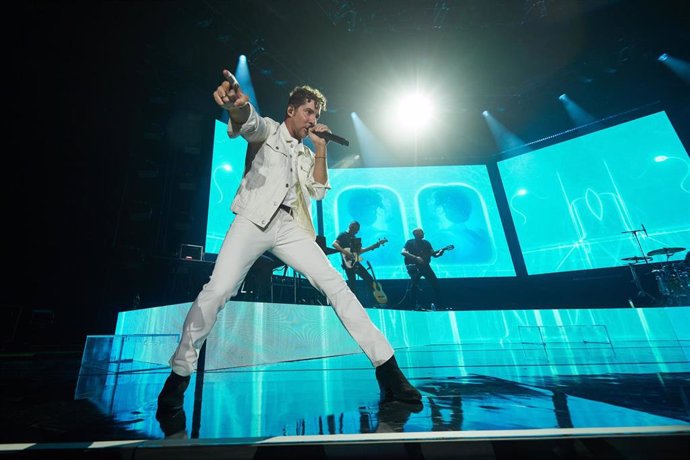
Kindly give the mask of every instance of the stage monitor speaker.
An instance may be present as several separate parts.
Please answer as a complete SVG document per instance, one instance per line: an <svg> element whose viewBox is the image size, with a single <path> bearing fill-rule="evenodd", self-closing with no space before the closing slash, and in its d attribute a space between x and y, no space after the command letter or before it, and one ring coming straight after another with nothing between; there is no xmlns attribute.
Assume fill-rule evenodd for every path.
<svg viewBox="0 0 690 460"><path fill-rule="evenodd" d="M187 244L182 244L180 248L179 257L184 260L193 260L202 261L204 258L204 248L203 246Z"/></svg>

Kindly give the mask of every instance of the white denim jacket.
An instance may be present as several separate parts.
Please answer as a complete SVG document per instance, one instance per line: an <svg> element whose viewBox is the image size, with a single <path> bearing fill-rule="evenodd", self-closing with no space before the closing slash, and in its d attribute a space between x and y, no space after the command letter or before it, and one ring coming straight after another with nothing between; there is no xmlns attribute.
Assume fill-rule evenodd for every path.
<svg viewBox="0 0 690 460"><path fill-rule="evenodd" d="M252 105L250 115L246 122L239 127L233 123L228 122L228 134L232 139L241 136L247 140L248 144L244 175L231 206L233 212L246 218L262 228L266 227L284 199L289 188L292 162L289 156L291 143L298 143L296 150L299 154L297 159L299 186L297 190L297 200L293 209L293 215L297 223L312 235L316 235L312 222L311 211L311 198L322 200L330 187L330 183L321 184L314 179L314 153L302 143L293 138L289 133L285 123L279 123L267 117L259 116Z"/></svg>

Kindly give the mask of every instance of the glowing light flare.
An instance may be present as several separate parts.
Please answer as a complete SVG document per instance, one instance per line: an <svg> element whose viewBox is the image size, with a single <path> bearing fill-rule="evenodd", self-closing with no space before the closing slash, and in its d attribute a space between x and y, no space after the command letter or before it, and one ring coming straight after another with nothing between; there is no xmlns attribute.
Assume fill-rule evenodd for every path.
<svg viewBox="0 0 690 460"><path fill-rule="evenodd" d="M401 126L409 130L418 131L424 127L432 118L433 103L429 97L420 93L415 93L404 97L398 102L396 110L396 119Z"/></svg>

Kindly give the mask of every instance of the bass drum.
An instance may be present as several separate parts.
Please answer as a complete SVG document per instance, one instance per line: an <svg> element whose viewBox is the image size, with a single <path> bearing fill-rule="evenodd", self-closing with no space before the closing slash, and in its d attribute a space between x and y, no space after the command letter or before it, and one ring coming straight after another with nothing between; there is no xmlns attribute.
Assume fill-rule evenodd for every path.
<svg viewBox="0 0 690 460"><path fill-rule="evenodd" d="M682 262L675 262L666 264L659 268L652 271L655 276L658 291L659 295L668 300L670 304L677 305L686 304L690 299L690 277L687 266Z"/></svg>

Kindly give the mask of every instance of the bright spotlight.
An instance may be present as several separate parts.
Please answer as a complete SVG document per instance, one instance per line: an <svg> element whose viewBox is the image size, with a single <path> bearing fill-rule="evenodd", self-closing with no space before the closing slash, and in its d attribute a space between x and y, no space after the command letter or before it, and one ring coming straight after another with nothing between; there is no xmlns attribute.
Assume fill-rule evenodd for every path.
<svg viewBox="0 0 690 460"><path fill-rule="evenodd" d="M662 53L658 58L659 61L663 62L667 60L668 58L668 54L666 53Z"/></svg>
<svg viewBox="0 0 690 460"><path fill-rule="evenodd" d="M665 155L659 155L654 158L655 163L656 162L662 162L668 160L668 157Z"/></svg>
<svg viewBox="0 0 690 460"><path fill-rule="evenodd" d="M432 104L429 98L419 93L415 93L400 100L397 107L397 118L399 123L405 127L416 131L420 129L431 119L432 113Z"/></svg>
<svg viewBox="0 0 690 460"><path fill-rule="evenodd" d="M489 116L489 112L486 110L485 109L482 113L482 114L484 117L488 117Z"/></svg>
<svg viewBox="0 0 690 460"><path fill-rule="evenodd" d="M561 101L566 101L567 99L567 95L564 93L562 94L557 98Z"/></svg>
<svg viewBox="0 0 690 460"><path fill-rule="evenodd" d="M519 196L524 196L528 193L526 189L522 188L515 193Z"/></svg>

